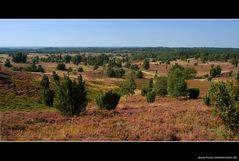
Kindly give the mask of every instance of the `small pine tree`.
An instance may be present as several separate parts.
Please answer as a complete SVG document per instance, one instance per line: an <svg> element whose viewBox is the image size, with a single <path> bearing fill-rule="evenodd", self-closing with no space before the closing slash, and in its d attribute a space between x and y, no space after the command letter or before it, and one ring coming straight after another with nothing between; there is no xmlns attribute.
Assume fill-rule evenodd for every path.
<svg viewBox="0 0 239 161"><path fill-rule="evenodd" d="M82 77L78 77L78 80L71 81L71 80L68 76L64 76L64 79L62 83L59 81L57 76L55 76L56 87L56 91L55 102L54 104L56 108L60 110L65 116L71 117L75 115L77 115L84 111L85 111L87 104L87 99L86 97L87 93L85 87L85 85L82 79Z"/></svg>
<svg viewBox="0 0 239 161"><path fill-rule="evenodd" d="M6 59L4 66L7 67L12 67L12 64L11 64L9 59Z"/></svg>
<svg viewBox="0 0 239 161"><path fill-rule="evenodd" d="M221 66L217 65L215 69L216 71L216 75L221 75Z"/></svg>
<svg viewBox="0 0 239 161"><path fill-rule="evenodd" d="M154 102L155 100L155 93L153 91L149 91L151 92L148 92L146 96L147 98L147 102L150 103Z"/></svg>
<svg viewBox="0 0 239 161"><path fill-rule="evenodd" d="M215 68L211 68L210 71L210 77L212 78L216 77L217 73L216 69Z"/></svg>
<svg viewBox="0 0 239 161"><path fill-rule="evenodd" d="M64 63L60 63L57 65L57 69L60 70L66 70L65 64Z"/></svg>
<svg viewBox="0 0 239 161"><path fill-rule="evenodd" d="M143 68L147 70L150 68L149 61L150 60L146 59L143 61Z"/></svg>
<svg viewBox="0 0 239 161"><path fill-rule="evenodd" d="M200 92L199 88L190 88L192 89L188 89L188 94L190 99L194 99L198 98L198 97L200 93Z"/></svg>
<svg viewBox="0 0 239 161"><path fill-rule="evenodd" d="M153 90L157 96L163 96L167 95L167 77L160 77L156 76L154 79L153 88Z"/></svg>
<svg viewBox="0 0 239 161"><path fill-rule="evenodd" d="M184 72L183 67L177 65L177 66L175 65L169 72L167 83L168 85L167 90L169 94L170 95L174 97L185 96L187 95L187 84L185 80Z"/></svg>
<svg viewBox="0 0 239 161"><path fill-rule="evenodd" d="M113 91L109 91L105 93L101 93L97 96L95 101L97 105L101 108L109 110L115 109L118 104L118 103L120 99L120 95L117 93L111 92Z"/></svg>
<svg viewBox="0 0 239 161"><path fill-rule="evenodd" d="M40 83L43 89L42 92L42 97L43 103L47 106L51 106L51 107L53 106L54 96L54 91L49 88L49 84L50 84L48 77L44 74Z"/></svg>

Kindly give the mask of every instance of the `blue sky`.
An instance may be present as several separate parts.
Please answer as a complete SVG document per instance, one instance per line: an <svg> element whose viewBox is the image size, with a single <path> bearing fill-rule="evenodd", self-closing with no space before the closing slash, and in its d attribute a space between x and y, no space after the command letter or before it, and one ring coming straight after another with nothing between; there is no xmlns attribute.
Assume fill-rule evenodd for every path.
<svg viewBox="0 0 239 161"><path fill-rule="evenodd" d="M0 20L0 47L24 47L28 46L30 47L34 46L63 47L108 47L112 46L121 47L129 46L152 47L162 46L165 47L230 47L239 48L239 20Z"/></svg>

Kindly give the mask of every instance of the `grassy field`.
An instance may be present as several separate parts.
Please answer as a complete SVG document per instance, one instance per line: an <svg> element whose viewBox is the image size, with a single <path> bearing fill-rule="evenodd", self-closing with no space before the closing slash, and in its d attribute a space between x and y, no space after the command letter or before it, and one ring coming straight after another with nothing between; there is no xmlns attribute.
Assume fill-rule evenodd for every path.
<svg viewBox="0 0 239 161"><path fill-rule="evenodd" d="M1 127L1 141L22 140L54 140L58 141L71 140L75 140L94 141L98 140L105 141L128 141L146 141L150 140L159 141L210 141L239 140L239 136L236 135L232 136L226 132L225 128L221 120L217 116L212 114L212 109L202 104L202 98L206 93L211 83L205 79L195 79L187 81L189 88L200 88L200 96L197 100L179 99L168 97L157 97L155 102L150 104L146 102L146 98L140 95L140 89L149 83L149 78L153 78L157 69L159 75L166 75L171 66L176 63L183 65L185 67L193 67L198 71L198 76L202 76L209 73L211 64L221 65L223 74L231 70L236 71L239 69L226 62L213 62L205 63L195 60L191 60L190 63L183 61L172 62L170 65L160 64L157 62L151 62L149 70L145 70L140 67L144 74L144 79L135 79L137 85L137 89L134 95L129 97L126 102L125 96L121 98L116 110L110 111L100 110L94 102L97 92L117 89L123 80L122 78L109 78L105 75L102 67L94 71L91 66L69 64L65 66L76 69L80 66L85 70L81 73L86 83L87 96L90 101L85 112L76 117L71 118L67 118L61 115L55 108L42 105L39 97L41 92L39 82L43 73L20 72L12 71L4 67L1 68L1 73L8 76L12 83L6 84L0 82L0 105ZM56 70L57 63L40 63L45 69L51 80L52 71L56 71L61 77L68 72ZM80 73L78 72L70 72L69 77L76 78ZM4 62L9 55L1 55L1 61ZM217 79L222 80L229 79L226 74ZM12 64L15 66L25 66L26 64ZM197 62L197 67L193 64Z"/></svg>

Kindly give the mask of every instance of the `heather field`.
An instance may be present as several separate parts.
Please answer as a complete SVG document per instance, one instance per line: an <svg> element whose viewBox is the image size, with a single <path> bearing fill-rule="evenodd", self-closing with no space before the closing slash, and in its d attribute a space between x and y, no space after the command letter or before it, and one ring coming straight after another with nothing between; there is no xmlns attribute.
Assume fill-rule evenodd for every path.
<svg viewBox="0 0 239 161"><path fill-rule="evenodd" d="M22 71L14 71L10 68L4 67L4 62L11 57L6 54L1 54L0 87L0 137L1 141L239 141L239 135L228 131L219 116L215 114L213 108L203 104L203 98L206 94L212 82L231 80L232 78L227 75L231 71L235 72L239 69L228 62L216 61L203 62L192 58L189 62L181 60L173 61L169 64L157 62L150 62L150 68L146 70L142 67L143 61L137 61L131 62L139 65L139 68L144 74L143 78L133 78L136 83L136 88L133 95L128 97L124 96L121 97L115 110L110 110L100 109L95 102L96 95L101 91L117 90L126 77L132 70L122 67L125 71L125 75L121 78L108 77L105 73L105 67L101 66L94 70L92 65L80 63L79 65L71 63L66 63L66 68L72 68L71 72L56 70L57 63L51 62L38 62L45 69L45 73ZM51 83L53 80L52 75L52 71L56 71L60 77L67 74L72 80L81 74L85 82L87 92L88 104L85 111L74 117L66 117L55 108L46 106L41 101L41 88L40 83L43 73L49 77ZM148 84L150 79L156 74L160 76L167 76L169 71L175 64L181 65L186 68L191 67L195 68L197 72L196 77L186 81L188 88L200 88L200 96L196 99L190 99L183 97L157 96L154 102L148 103L145 97L141 96L141 89ZM209 73L212 64L221 66L222 71L222 75L210 81L203 76ZM35 56L42 58L46 58L48 54L36 54L32 53L28 55L28 62ZM14 67L28 66L24 63L11 63ZM82 66L83 72L79 73L77 69ZM53 88L53 82L49 86Z"/></svg>

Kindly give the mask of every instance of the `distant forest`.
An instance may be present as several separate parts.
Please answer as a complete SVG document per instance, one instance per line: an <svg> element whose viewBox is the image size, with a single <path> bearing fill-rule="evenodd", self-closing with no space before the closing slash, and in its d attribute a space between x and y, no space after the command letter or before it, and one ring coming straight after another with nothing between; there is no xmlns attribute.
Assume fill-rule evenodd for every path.
<svg viewBox="0 0 239 161"><path fill-rule="evenodd" d="M239 48L179 48L157 47L45 47L43 48L0 48L0 54L11 54L19 52L26 53L47 53L51 54L60 53L78 53L83 52L98 53L102 53L121 54L119 55L126 54L131 54L131 58L134 60L141 60L147 58L152 58L156 60L169 61L180 59L196 58L200 58L204 61L211 61L215 60L222 61L226 61L232 59L239 59Z"/></svg>

